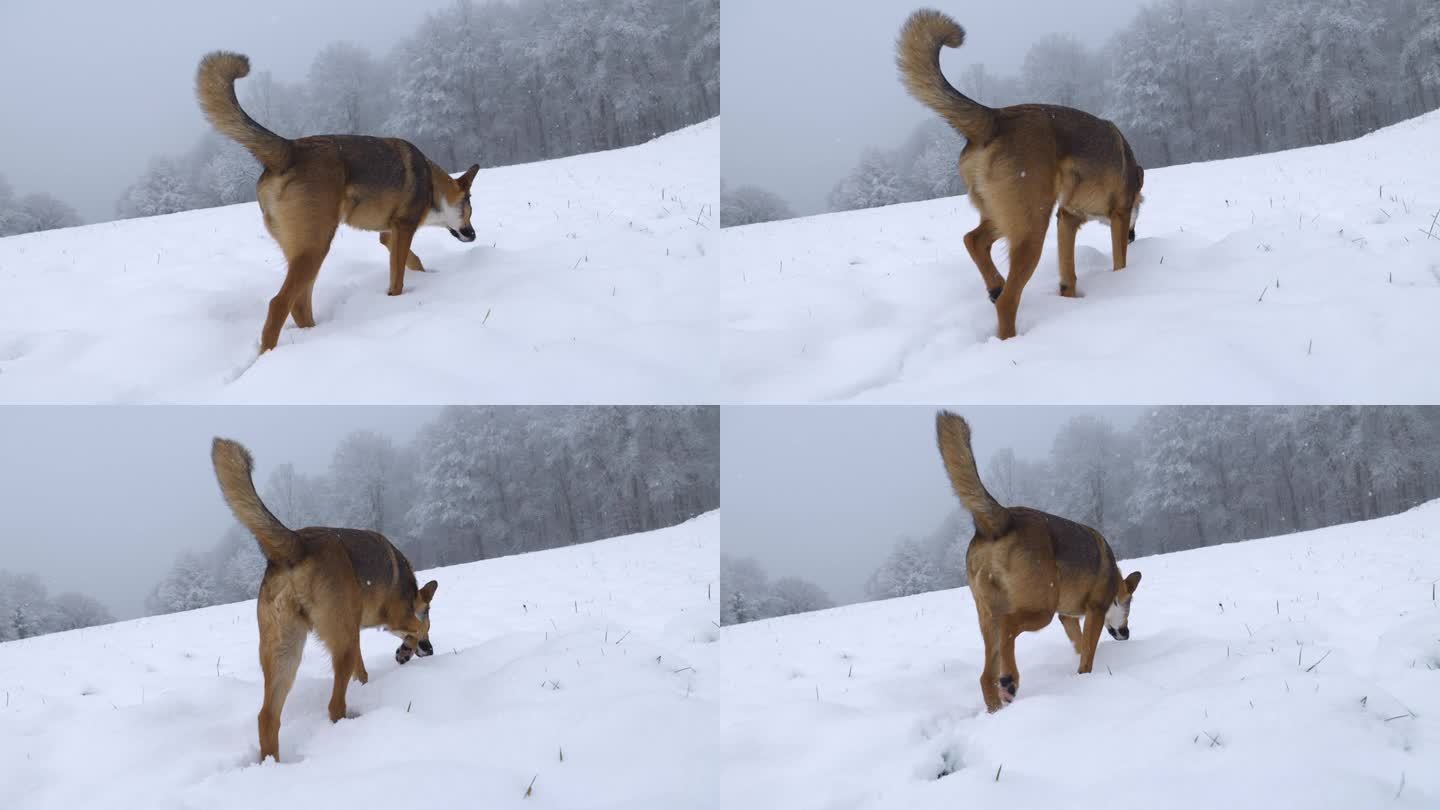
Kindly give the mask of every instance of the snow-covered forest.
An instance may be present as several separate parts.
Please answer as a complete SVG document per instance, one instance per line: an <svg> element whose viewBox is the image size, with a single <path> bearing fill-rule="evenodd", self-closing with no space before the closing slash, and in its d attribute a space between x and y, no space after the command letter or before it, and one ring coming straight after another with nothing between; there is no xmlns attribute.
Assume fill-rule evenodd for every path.
<svg viewBox="0 0 1440 810"><path fill-rule="evenodd" d="M1312 529L1395 514L1440 496L1440 407L1365 406L1303 407L1167 406L1149 412L1127 431L1092 416L1078 416L1059 430L1047 459L1022 459L1006 448L981 464L981 477L995 498L1007 506L1031 506L1089 524L1103 533L1120 558L1135 557ZM870 598L888 598L965 585L964 553L973 531L968 514L958 509L926 537L902 538L866 584Z"/></svg>
<svg viewBox="0 0 1440 810"><path fill-rule="evenodd" d="M1146 168L1248 155L1344 140L1440 107L1440 2L1422 0L1162 0L1148 4L1102 47L1092 48L1065 34L1049 34L1031 45L1018 75L997 75L974 63L952 76L958 88L984 104L1051 103L1076 107L1117 121ZM850 172L835 185L827 200L832 211L851 210L954 195L964 191L955 166L964 141L936 118L922 123L899 147L866 149Z"/></svg>
<svg viewBox="0 0 1440 810"><path fill-rule="evenodd" d="M96 600L80 593L68 592L52 596L38 577L32 574L19 574L0 569L0 642L109 623L116 621L110 611Z"/></svg>
<svg viewBox="0 0 1440 810"><path fill-rule="evenodd" d="M288 526L328 525L379 530L400 547L418 570L570 545L670 526L719 507L719 412L717 407L453 406L421 429L413 442L401 445L370 431L351 434L337 445L328 472L308 475L284 463L256 482L263 501ZM254 538L237 523L207 552L182 554L147 599L147 612L159 614L254 598L265 566Z"/></svg>
<svg viewBox="0 0 1440 810"><path fill-rule="evenodd" d="M305 79L291 84L274 79L261 64L236 86L242 104L260 123L286 137L320 134L363 134L402 137L415 143L427 156L449 170L459 170L476 161L483 167L522 163L637 144L719 114L719 0L528 0L522 3L461 1L432 15L389 53L377 55L349 43L333 43L317 54ZM186 154L158 156L116 204L118 217L150 216L254 200L259 167L248 151L208 130Z"/></svg>
<svg viewBox="0 0 1440 810"><path fill-rule="evenodd" d="M771 580L758 561L749 557L739 557L722 553L720 573L721 623L727 625L825 609L834 606L834 602L826 592L816 584L800 577L788 576Z"/></svg>
<svg viewBox="0 0 1440 810"><path fill-rule="evenodd" d="M18 196L4 176L0 174L0 237L74 226L82 223L82 219L72 206L45 192L33 192Z"/></svg>

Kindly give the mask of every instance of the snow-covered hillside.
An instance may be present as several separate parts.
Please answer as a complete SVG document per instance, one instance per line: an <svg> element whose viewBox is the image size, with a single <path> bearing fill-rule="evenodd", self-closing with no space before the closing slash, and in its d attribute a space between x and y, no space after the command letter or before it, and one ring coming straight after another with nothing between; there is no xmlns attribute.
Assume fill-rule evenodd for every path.
<svg viewBox="0 0 1440 810"><path fill-rule="evenodd" d="M1059 624L1020 637L1015 652L1022 679L1017 700L994 715L986 714L977 684L983 649L970 594L961 589L728 627L722 632L722 805L727 808L955 810L964 807L1027 808L1435 808L1440 804L1440 609L1434 589L1440 577L1440 501L1400 515L1310 532L1128 561L1121 570L1142 570L1126 643L1102 637L1093 674L1076 675L1078 659Z"/></svg>
<svg viewBox="0 0 1440 810"><path fill-rule="evenodd" d="M247 204L0 239L0 400L169 400L370 401L525 403L686 403L714 401L714 364L694 361L714 354L719 330L713 312L718 278L713 268L719 125L718 118L628 149L481 171L473 186L475 244L463 245L438 228L421 230L413 247L431 273L407 272L404 295L387 297L388 255L374 234L341 227L314 289L317 326L307 331L287 324L277 350L257 359L259 335L268 303L284 279L284 258L263 228L257 204Z"/></svg>
<svg viewBox="0 0 1440 810"><path fill-rule="evenodd" d="M715 674L716 582L720 521L718 511L667 530L424 572L440 582L432 617L433 657L395 664L395 638L375 629L361 632L369 684L351 683L348 704L359 717L331 725L326 714L332 672L323 648L311 639L283 716L280 763L257 764L256 713L262 700L254 601L0 644L0 780L6 809L323 807L384 808L407 805L498 808L689 808L713 804L716 708L700 694Z"/></svg>
<svg viewBox="0 0 1440 810"><path fill-rule="evenodd" d="M1440 351L1440 226L1440 163L1440 111L1349 142L1147 172L1144 204L1126 272L1112 273L1108 229L1091 223L1080 230L1077 258L1081 299L1060 298L1053 223L1044 257L1023 294L1016 341L996 340L994 309L961 239L978 222L974 208L961 197L725 230L723 321L742 333L733 352L731 381L738 399L1035 400L1219 403L1433 402L1440 398L1440 375L1425 372ZM1007 267L1004 247L994 253L1002 272Z"/></svg>

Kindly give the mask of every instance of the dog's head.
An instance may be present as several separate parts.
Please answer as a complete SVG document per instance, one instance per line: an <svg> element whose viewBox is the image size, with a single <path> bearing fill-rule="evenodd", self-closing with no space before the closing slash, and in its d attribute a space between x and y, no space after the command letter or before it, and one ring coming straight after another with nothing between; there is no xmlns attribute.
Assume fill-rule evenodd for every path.
<svg viewBox="0 0 1440 810"><path fill-rule="evenodd" d="M404 664L414 656L427 657L433 654L433 646L429 638L430 624L430 608L439 583L433 580L419 589L413 602L411 614L403 620L391 624L390 631L402 637L402 644L397 648L395 656L398 663Z"/></svg>
<svg viewBox="0 0 1440 810"><path fill-rule="evenodd" d="M1130 574L1122 580L1111 606L1107 609L1104 619L1106 629L1112 637L1118 640L1127 640L1129 636L1128 620L1130 612L1133 595L1141 579L1141 574L1138 570Z"/></svg>
<svg viewBox="0 0 1440 810"><path fill-rule="evenodd" d="M472 209L470 195L471 186L479 168L478 164L472 166L458 178L436 172L439 187L436 189L435 202L437 213L432 214L432 220L437 224L443 224L456 239L467 243L475 241L476 235L471 223Z"/></svg>

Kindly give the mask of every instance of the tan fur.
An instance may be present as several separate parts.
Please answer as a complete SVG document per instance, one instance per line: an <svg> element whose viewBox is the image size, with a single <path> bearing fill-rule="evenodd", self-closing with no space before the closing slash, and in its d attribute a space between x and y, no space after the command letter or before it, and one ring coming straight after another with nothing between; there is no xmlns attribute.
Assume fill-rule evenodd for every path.
<svg viewBox="0 0 1440 810"><path fill-rule="evenodd" d="M967 551L967 575L985 648L985 661L979 685L988 711L994 712L1017 695L1020 678L1014 655L1014 642L1019 633L1044 629L1059 612L1063 627L1080 658L1079 673L1090 673L1106 613L1117 602L1129 610L1131 597L1142 576L1137 571L1122 579L1110 546L1096 530L1031 508L1000 506L985 489L976 472L968 423L959 415L942 411L937 416L937 442L953 487L974 520L976 530ZM1116 629L1128 636L1128 625Z"/></svg>
<svg viewBox="0 0 1440 810"><path fill-rule="evenodd" d="M1056 105L1030 104L992 109L970 99L951 86L939 69L940 48L961 46L965 32L953 19L935 10L919 10L906 21L897 43L897 62L903 83L912 96L937 112L968 140L958 163L972 203L980 213L980 224L963 239L997 308L999 338L1014 337L1020 297L1039 260L1052 211L1058 209L1061 294L1070 298L1077 294L1074 263L1074 233L1088 218L1110 221L1114 270L1126 267L1128 243L1133 239L1132 216L1142 201L1143 172L1119 129L1112 123L1076 109ZM1010 273L1001 277L990 255L994 242L1004 237L1010 245Z"/></svg>
<svg viewBox="0 0 1440 810"><path fill-rule="evenodd" d="M279 731L281 714L299 664L307 634L313 630L331 653L335 680L328 708L332 723L346 716L346 691L351 677L365 684L369 677L360 655L359 632L363 627L383 627L404 639L396 659L403 664L418 647L421 655L429 655L429 609L438 585L434 580L419 589L409 562L382 534L357 530L313 527L292 531L281 523L260 500L252 481L252 459L247 450L232 440L215 438L212 448L212 459L222 493L238 520L255 535L268 562L257 601L261 664L264 677L264 700L258 719L260 758L279 757Z"/></svg>
<svg viewBox="0 0 1440 810"><path fill-rule="evenodd" d="M265 168L257 184L257 195L267 229L279 245L289 265L283 285L270 304L260 343L262 353L275 347L286 319L292 316L298 327L315 325L312 302L313 284L341 221L355 228L381 232L381 242L390 252L389 296L402 294L405 267L419 271L424 267L410 248L416 229L427 224L456 224L450 232L463 241L474 241L469 195L479 165L472 165L460 178L453 178L429 160L412 144L402 139L347 135L313 136L290 141L257 124L238 104L233 83L250 72L247 56L217 51L202 58L195 83L201 108L216 130L243 145ZM455 210L455 223L440 222L445 210Z"/></svg>

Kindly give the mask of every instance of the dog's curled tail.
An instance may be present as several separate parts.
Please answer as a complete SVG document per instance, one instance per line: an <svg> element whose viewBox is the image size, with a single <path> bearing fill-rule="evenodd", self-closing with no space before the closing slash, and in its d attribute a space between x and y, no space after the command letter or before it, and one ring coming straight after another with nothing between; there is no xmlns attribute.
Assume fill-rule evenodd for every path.
<svg viewBox="0 0 1440 810"><path fill-rule="evenodd" d="M982 144L990 140L994 131L994 110L966 97L947 81L940 68L939 55L942 46L957 48L964 44L965 30L950 17L932 8L915 11L907 20L898 36L896 61L904 84L911 95L937 113L969 141Z"/></svg>
<svg viewBox="0 0 1440 810"><path fill-rule="evenodd" d="M234 88L235 80L249 74L250 66L248 58L240 54L216 50L203 57L197 70L196 89L200 105L207 119L216 130L245 147L268 169L279 171L287 167L291 160L292 142L259 125L239 105Z"/></svg>
<svg viewBox="0 0 1440 810"><path fill-rule="evenodd" d="M299 562L304 556L303 546L297 534L289 529L272 514L258 496L252 480L253 461L248 451L235 441L216 437L212 446L212 460L222 493L235 516L256 538L265 557L277 563L291 565Z"/></svg>
<svg viewBox="0 0 1440 810"><path fill-rule="evenodd" d="M992 497L981 482L971 446L970 426L962 416L946 411L940 411L936 418L937 439L941 456L954 491L969 512L979 533L989 537L999 537L1008 530L1010 522L1009 512Z"/></svg>

